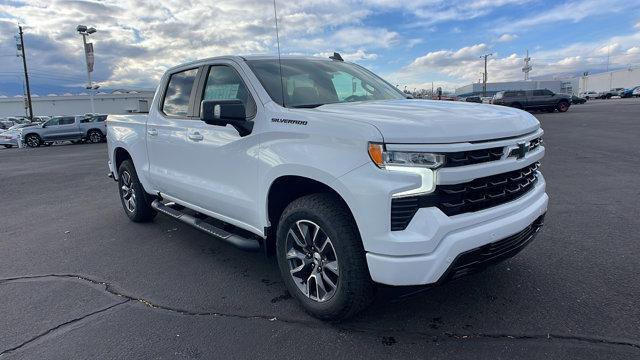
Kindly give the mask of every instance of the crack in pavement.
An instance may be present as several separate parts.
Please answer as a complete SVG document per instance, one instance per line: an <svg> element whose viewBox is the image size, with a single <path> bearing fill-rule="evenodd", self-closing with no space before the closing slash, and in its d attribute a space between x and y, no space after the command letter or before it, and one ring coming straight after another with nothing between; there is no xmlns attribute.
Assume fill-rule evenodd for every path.
<svg viewBox="0 0 640 360"><path fill-rule="evenodd" d="M104 290L110 294L143 304L144 306L155 309L163 310L183 315L198 316L210 316L227 317L245 319L256 319L306 325L307 326L321 328L316 323L299 320L283 318L279 318L275 316L263 315L251 315L231 314L219 312L202 312L166 306L157 304L145 299L133 296L121 291L116 290L112 284L103 281L97 280L87 276L75 274L46 274L44 275L34 275L6 278L0 278L0 285L7 283L29 280L33 280L51 278L61 278L81 280L96 285L104 286Z"/></svg>
<svg viewBox="0 0 640 360"><path fill-rule="evenodd" d="M125 300L79 318L71 320L55 327L14 348L0 352L0 356L18 349L60 328L126 303L132 301L140 303L147 307L184 315L195 316L212 316L245 319L254 319L280 322L303 325L312 328L325 328L329 326L339 330L350 331L356 333L380 335L384 337L389 334L400 333L404 335L435 338L439 340L453 339L458 340L487 339L512 340L564 340L618 346L626 346L640 349L640 342L626 339L622 340L595 336L570 335L549 333L541 335L537 334L493 334L477 333L461 334L448 332L440 333L432 333L416 331L409 331L387 330L360 328L342 325L338 323L317 323L292 319L281 318L265 315L250 315L232 314L217 312L201 312L171 307L154 303L148 300L136 297L117 290L110 283L94 279L87 276L75 274L47 274L43 275L32 275L0 279L0 285L13 282L52 278L63 278L80 280L96 285L102 285L107 293L124 298ZM447 338L440 338L443 334Z"/></svg>
<svg viewBox="0 0 640 360"><path fill-rule="evenodd" d="M89 318L93 316L107 311L116 307L125 304L131 300L127 299L126 300L113 304L109 306L92 312L82 316L62 323L54 327L49 329L42 333L16 346L0 352L0 358L24 347L30 344L51 334L56 331L81 321Z"/></svg>

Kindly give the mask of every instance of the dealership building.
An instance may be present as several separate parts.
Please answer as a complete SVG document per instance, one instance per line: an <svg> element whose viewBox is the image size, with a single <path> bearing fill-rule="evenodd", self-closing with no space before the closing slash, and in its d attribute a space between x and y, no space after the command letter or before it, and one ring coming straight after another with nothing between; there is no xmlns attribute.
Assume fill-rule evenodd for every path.
<svg viewBox="0 0 640 360"><path fill-rule="evenodd" d="M622 69L594 74L589 74L572 79L572 83L575 89L580 89L575 93L580 93L588 91L592 91L601 92L616 88L632 88L640 85L640 67L636 66Z"/></svg>
<svg viewBox="0 0 640 360"><path fill-rule="evenodd" d="M636 86L640 86L640 67L629 67L627 68L593 74L587 74L582 76L564 79L544 80L523 80L519 81L487 83L487 95L492 96L495 92L507 90L530 90L547 89L557 93L576 94L591 91L603 92L616 88L632 88ZM481 95L483 92L483 83L474 83L456 89L455 94L459 96Z"/></svg>
<svg viewBox="0 0 640 360"><path fill-rule="evenodd" d="M124 90L115 90L110 92L100 92L94 95L94 107L96 113L105 114L117 114L140 113L148 112L150 105L154 95L154 91ZM39 116L77 115L80 114L91 113L91 99L90 95L83 93L75 95L67 93L62 95L51 94L44 96L32 95L32 100L33 116ZM0 96L0 117L17 116L23 116L27 114L25 97L21 95L13 97Z"/></svg>

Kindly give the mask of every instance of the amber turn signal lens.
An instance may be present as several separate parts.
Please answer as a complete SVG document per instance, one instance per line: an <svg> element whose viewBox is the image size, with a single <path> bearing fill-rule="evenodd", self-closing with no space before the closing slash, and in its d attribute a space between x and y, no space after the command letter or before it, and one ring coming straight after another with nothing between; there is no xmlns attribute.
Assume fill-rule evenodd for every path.
<svg viewBox="0 0 640 360"><path fill-rule="evenodd" d="M372 160L377 166L381 168L384 166L383 155L383 145L381 144L373 143L369 143L368 151L369 155Z"/></svg>

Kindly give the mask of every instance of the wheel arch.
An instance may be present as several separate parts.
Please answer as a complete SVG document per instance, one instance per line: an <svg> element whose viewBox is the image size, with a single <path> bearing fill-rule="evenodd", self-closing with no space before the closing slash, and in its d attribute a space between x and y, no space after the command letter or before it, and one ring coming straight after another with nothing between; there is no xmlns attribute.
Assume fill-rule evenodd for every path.
<svg viewBox="0 0 640 360"><path fill-rule="evenodd" d="M516 102L511 103L509 106L515 108L520 109L524 109L524 105L523 107L522 103L516 101Z"/></svg>
<svg viewBox="0 0 640 360"><path fill-rule="evenodd" d="M340 203L344 205L355 224L356 222L353 213L348 203L338 190L324 182L308 177L297 175L284 175L275 179L271 184L267 192L265 208L270 226L266 234L272 240L276 230L280 217L287 206L293 201L303 196L318 193L326 193L334 195Z"/></svg>
<svg viewBox="0 0 640 360"><path fill-rule="evenodd" d="M28 132L30 133L23 134L23 138L25 138L25 139L29 136L34 135L41 139L41 140L43 139L41 135L36 132Z"/></svg>
<svg viewBox="0 0 640 360"><path fill-rule="evenodd" d="M122 162L128 159L132 161L133 163L133 159L132 157L128 151L122 147L116 147L114 150L114 162L116 173ZM134 162L134 166L135 168L135 164Z"/></svg>
<svg viewBox="0 0 640 360"><path fill-rule="evenodd" d="M86 131L86 135L87 135L91 132L93 131L97 131L102 135L104 135L103 131L101 129L97 128L91 128Z"/></svg>

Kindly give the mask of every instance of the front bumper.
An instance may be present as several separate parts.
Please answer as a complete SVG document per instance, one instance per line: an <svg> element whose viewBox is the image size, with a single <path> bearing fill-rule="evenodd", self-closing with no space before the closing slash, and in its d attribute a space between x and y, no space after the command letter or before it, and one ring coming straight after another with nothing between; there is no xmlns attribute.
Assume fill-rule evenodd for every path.
<svg viewBox="0 0 640 360"><path fill-rule="evenodd" d="M366 256L371 277L376 282L389 285L421 285L439 282L445 278L461 264L455 262L466 253L472 252L485 246L498 243L514 237L533 226L539 228L536 224L541 221L541 217L546 213L548 204L548 196L544 191L545 185L541 176L535 188L523 197L508 203L475 213L456 216L448 218L440 213L443 218L434 222L433 217L440 218L437 214L438 210L433 208L421 209L418 213L412 224L435 224L440 223L440 228L433 230L440 239L432 252L418 255L398 256L368 252ZM425 240L429 234L425 231ZM528 237L526 243L533 239ZM515 255L516 251L510 255Z"/></svg>
<svg viewBox="0 0 640 360"><path fill-rule="evenodd" d="M14 138L10 139L0 138L0 146L9 145L14 146L18 146L18 138Z"/></svg>

